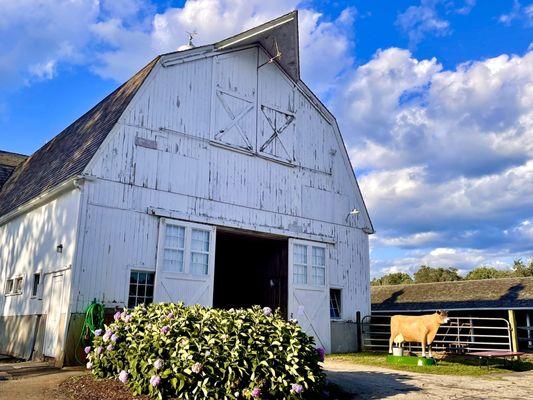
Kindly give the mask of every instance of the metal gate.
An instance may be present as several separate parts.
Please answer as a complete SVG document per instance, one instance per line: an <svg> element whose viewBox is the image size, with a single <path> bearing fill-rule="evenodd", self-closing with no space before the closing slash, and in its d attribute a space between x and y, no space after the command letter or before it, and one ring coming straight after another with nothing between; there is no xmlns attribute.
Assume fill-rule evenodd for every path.
<svg viewBox="0 0 533 400"><path fill-rule="evenodd" d="M501 350L512 351L511 330L509 323L505 318L458 317L450 317L448 324L440 326L432 346L434 350L461 354L476 351L494 351ZM361 322L362 332L362 346L364 351L388 351L390 332L390 321L391 315L381 314L374 314L363 318ZM420 352L422 346L418 343L406 343L405 346L409 351Z"/></svg>

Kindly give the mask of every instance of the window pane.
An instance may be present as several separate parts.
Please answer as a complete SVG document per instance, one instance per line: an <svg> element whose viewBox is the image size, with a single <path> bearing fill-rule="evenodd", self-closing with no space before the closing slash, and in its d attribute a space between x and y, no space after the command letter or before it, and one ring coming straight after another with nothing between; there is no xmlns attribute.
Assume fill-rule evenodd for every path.
<svg viewBox="0 0 533 400"><path fill-rule="evenodd" d="M294 258L294 263L297 264L302 264L307 265L307 246L296 244L295 244L293 248Z"/></svg>
<svg viewBox="0 0 533 400"><path fill-rule="evenodd" d="M163 265L165 271L178 272L183 272L184 256L184 250L178 250L164 249L164 261Z"/></svg>
<svg viewBox="0 0 533 400"><path fill-rule="evenodd" d="M8 294L12 292L13 290L13 285L14 283L12 279L10 279L7 281L6 290L6 294Z"/></svg>
<svg viewBox="0 0 533 400"><path fill-rule="evenodd" d="M296 284L307 284L307 266L305 265L301 265L295 264L293 270L293 282Z"/></svg>
<svg viewBox="0 0 533 400"><path fill-rule="evenodd" d="M209 231L194 229L192 229L192 235L191 246L192 250L199 251L203 251L208 252L209 250Z"/></svg>
<svg viewBox="0 0 533 400"><path fill-rule="evenodd" d="M341 290L339 289L330 289L330 317L336 319L341 318Z"/></svg>
<svg viewBox="0 0 533 400"><path fill-rule="evenodd" d="M165 243L165 247L171 248L175 248L183 249L185 240L185 228L180 226L171 225L167 224L166 226Z"/></svg>
<svg viewBox="0 0 533 400"><path fill-rule="evenodd" d="M23 278L17 278L15 282L15 291L16 293L20 293L22 290L22 288Z"/></svg>
<svg viewBox="0 0 533 400"><path fill-rule="evenodd" d="M32 289L32 296L36 296L37 295L40 279L40 274L34 274L34 277Z"/></svg>
<svg viewBox="0 0 533 400"><path fill-rule="evenodd" d="M312 248L313 260L313 265L318 266L325 266L325 249L320 247L314 247Z"/></svg>
<svg viewBox="0 0 533 400"><path fill-rule="evenodd" d="M325 268L323 267L313 267L313 284L321 286L325 285Z"/></svg>
<svg viewBox="0 0 533 400"><path fill-rule="evenodd" d="M208 254L200 253L193 253L195 252L191 253L191 266L190 270L191 274L202 275L206 275L208 272L208 258L209 258Z"/></svg>

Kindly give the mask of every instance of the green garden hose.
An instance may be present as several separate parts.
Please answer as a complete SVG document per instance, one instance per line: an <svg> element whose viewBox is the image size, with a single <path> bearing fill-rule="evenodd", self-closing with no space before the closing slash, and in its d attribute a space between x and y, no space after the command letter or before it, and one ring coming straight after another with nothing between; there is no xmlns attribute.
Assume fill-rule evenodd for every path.
<svg viewBox="0 0 533 400"><path fill-rule="evenodd" d="M94 335L95 330L104 328L104 322L105 312L103 304L93 300L87 308L85 312L85 318L84 322L78 342L77 349L75 353L76 360L81 364L83 364L79 357L79 349L87 346L91 346L93 341Z"/></svg>

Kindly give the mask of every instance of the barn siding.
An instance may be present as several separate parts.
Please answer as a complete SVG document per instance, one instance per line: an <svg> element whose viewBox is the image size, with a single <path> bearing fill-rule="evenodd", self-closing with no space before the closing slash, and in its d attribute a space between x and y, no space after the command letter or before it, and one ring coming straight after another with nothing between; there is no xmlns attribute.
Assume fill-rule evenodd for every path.
<svg viewBox="0 0 533 400"><path fill-rule="evenodd" d="M343 287L343 307L346 319L354 319L357 309L366 315L370 310L368 285L369 281L368 236L351 221L347 224L346 216L352 208L365 209L344 158L335 133L335 127L303 93L285 77L274 63L261 68L254 87L254 71L250 72L250 62L254 57L264 59L264 54L257 54L257 47L240 53L236 52L224 62L208 57L164 68L158 65L86 170L97 179L84 187L86 221L83 233L80 259L76 310L81 311L93 297L104 299L109 305L125 302L125 286L129 269L133 267L155 270L158 218L146 212L151 208L164 215L193 221L285 235L289 237L319 240L331 243L329 278L332 286ZM291 166L267 154L259 155L227 149L213 142L218 104L213 89L220 76L231 77L223 90L234 90L239 96L256 99L256 103L266 103L297 116L286 133L290 135L289 146L295 155ZM250 121L243 121L243 126L253 133L255 147L265 137L267 126L256 106ZM225 76L221 69L225 62L230 69Z"/></svg>

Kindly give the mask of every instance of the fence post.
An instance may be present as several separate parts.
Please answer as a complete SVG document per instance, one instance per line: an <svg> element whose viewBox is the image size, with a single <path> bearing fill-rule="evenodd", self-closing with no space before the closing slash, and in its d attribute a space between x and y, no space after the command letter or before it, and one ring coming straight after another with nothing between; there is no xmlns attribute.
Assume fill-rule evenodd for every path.
<svg viewBox="0 0 533 400"><path fill-rule="evenodd" d="M509 321L511 329L512 349L513 352L517 352L518 350L517 326L514 310L509 309L508 311Z"/></svg>
<svg viewBox="0 0 533 400"><path fill-rule="evenodd" d="M356 347L356 352L360 352L362 348L362 332L361 319L361 315L360 311L357 311L356 314L356 342L357 340Z"/></svg>

